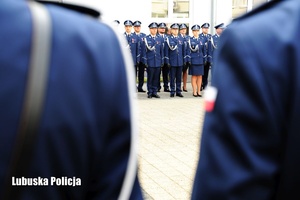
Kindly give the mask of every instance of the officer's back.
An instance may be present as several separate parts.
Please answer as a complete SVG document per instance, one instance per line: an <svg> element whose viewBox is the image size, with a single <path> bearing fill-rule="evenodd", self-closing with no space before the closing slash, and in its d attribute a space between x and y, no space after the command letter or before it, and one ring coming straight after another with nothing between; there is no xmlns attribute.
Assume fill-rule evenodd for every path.
<svg viewBox="0 0 300 200"><path fill-rule="evenodd" d="M52 25L52 38L48 79L45 101L38 131L38 138L34 149L33 160L30 164L27 177L36 178L40 177L48 180L48 186L25 186L21 199L117 199L121 189L129 161L130 140L132 128L130 104L131 99L126 76L134 76L126 70L127 66L116 35L110 27L91 18L69 10L48 4L47 9L50 13ZM28 69L31 54L32 30L32 18L26 1L6 0L0 2L0 43L2 49L0 53L0 141L1 145L0 172L0 197L3 193L4 181L7 172L11 154L19 125L24 96L24 90L27 83ZM69 178L80 178L80 185L74 186L63 186L51 185L51 177L60 179ZM141 198L141 193L139 187L132 193L135 198ZM134 86L132 81L132 91Z"/></svg>
<svg viewBox="0 0 300 200"><path fill-rule="evenodd" d="M207 110L202 133L200 156L193 191L192 199L283 199L300 199L300 157L300 122L300 43L298 42L300 29L300 1L296 0L271 1L267 4L233 22L221 37L215 59L217 68L213 72L212 85L216 90L208 89L207 94L217 90L217 94L212 107L207 106Z"/></svg>

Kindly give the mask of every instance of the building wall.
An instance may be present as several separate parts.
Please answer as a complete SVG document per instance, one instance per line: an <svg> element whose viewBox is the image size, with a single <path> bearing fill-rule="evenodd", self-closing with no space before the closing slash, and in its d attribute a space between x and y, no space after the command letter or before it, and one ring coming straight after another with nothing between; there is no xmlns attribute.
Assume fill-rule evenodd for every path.
<svg viewBox="0 0 300 200"><path fill-rule="evenodd" d="M69 2L78 4L87 5L96 9L100 10L102 14L102 19L108 22L112 22L114 20L118 20L121 22L118 28L120 32L124 32L123 22L128 19L133 20L131 21L140 20L142 23L142 32L149 33L148 29L148 25L152 22L158 22L156 23L164 22L168 24L177 23L185 23L191 26L195 24L201 25L206 22L211 23L211 28L210 30L213 35L215 31L213 27L217 24L222 23L229 24L232 19L232 0L190 0L190 17L188 18L153 18L151 17L152 7L152 0L129 0L125 1L103 0L99 1L95 0L64 0L65 3ZM172 9L172 5L169 5L169 9ZM254 0L257 1L267 1L265 0Z"/></svg>
<svg viewBox="0 0 300 200"><path fill-rule="evenodd" d="M253 0L253 8L255 8L262 4L267 2L271 0Z"/></svg>
<svg viewBox="0 0 300 200"><path fill-rule="evenodd" d="M190 11L192 16L189 22L191 25L195 24L199 24L200 26L204 23L208 22L211 26L210 31L213 35L215 33L214 26L217 24L223 23L228 24L231 22L232 18L232 0L194 0L190 2L192 3Z"/></svg>

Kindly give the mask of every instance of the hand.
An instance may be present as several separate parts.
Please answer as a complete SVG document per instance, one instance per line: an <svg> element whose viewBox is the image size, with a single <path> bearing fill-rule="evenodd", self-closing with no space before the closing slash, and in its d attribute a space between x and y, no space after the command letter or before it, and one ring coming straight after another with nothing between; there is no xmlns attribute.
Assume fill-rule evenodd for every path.
<svg viewBox="0 0 300 200"><path fill-rule="evenodd" d="M192 65L190 64L192 63L188 62L186 64L188 67Z"/></svg>
<svg viewBox="0 0 300 200"><path fill-rule="evenodd" d="M144 64L145 68L148 68L148 65L146 64Z"/></svg>
<svg viewBox="0 0 300 200"><path fill-rule="evenodd" d="M171 65L169 64L167 64L168 68L171 68Z"/></svg>

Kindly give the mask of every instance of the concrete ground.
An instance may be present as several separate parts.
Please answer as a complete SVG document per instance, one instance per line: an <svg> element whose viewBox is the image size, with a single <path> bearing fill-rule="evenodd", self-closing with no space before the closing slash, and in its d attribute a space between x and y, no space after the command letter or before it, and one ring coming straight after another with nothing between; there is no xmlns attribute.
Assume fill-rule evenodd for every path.
<svg viewBox="0 0 300 200"><path fill-rule="evenodd" d="M139 176L145 199L164 200L171 200L175 199L182 200L186 200L190 199L193 182L196 166L199 156L199 145L204 114L204 102L203 97L193 97L191 84L188 82L188 92L182 92L183 98L177 97L171 98L169 93L163 92L157 93L162 97L158 99L154 98L148 99L146 93L137 93L138 101L139 137ZM146 89L146 83L143 88Z"/></svg>

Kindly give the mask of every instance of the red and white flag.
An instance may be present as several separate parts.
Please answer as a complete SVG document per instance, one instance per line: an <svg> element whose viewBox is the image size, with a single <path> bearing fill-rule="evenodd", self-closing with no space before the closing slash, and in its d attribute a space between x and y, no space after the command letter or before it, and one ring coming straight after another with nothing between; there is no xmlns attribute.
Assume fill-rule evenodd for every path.
<svg viewBox="0 0 300 200"><path fill-rule="evenodd" d="M213 111L217 94L218 93L217 88L216 88L212 86L208 86L205 91L204 95L205 103L205 108L206 112L210 112Z"/></svg>

